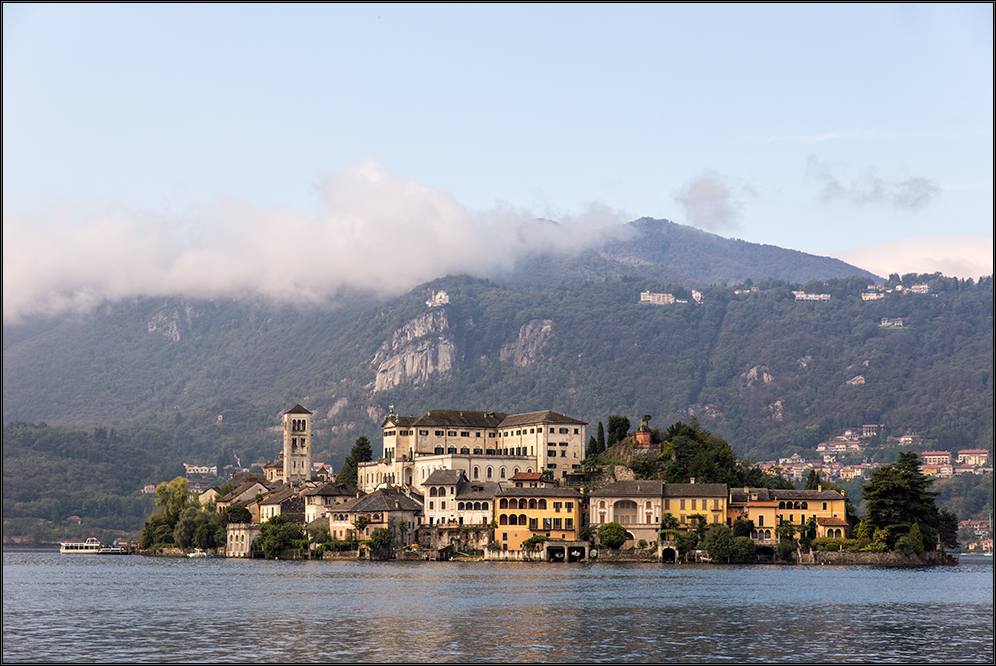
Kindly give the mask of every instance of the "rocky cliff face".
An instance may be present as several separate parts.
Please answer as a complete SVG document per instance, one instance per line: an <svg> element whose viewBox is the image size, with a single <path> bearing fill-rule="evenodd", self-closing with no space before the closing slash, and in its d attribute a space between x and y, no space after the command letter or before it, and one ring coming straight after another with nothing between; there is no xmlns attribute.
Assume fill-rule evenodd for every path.
<svg viewBox="0 0 996 666"><path fill-rule="evenodd" d="M542 346L553 334L553 321L548 319L537 319L531 321L520 328L519 334L516 341L502 346L499 357L502 362L509 362L518 367L525 367L534 361L539 350Z"/></svg>
<svg viewBox="0 0 996 666"><path fill-rule="evenodd" d="M458 358L457 348L450 330L448 311L442 307L423 314L411 320L395 332L391 337L376 353L371 363L378 369L373 388L375 392L389 389L400 385L423 386L431 379L449 376L456 369Z"/></svg>
<svg viewBox="0 0 996 666"><path fill-rule="evenodd" d="M147 329L149 334L157 333L178 342L192 331L193 308L188 305L175 305L164 307L154 314L147 324Z"/></svg>

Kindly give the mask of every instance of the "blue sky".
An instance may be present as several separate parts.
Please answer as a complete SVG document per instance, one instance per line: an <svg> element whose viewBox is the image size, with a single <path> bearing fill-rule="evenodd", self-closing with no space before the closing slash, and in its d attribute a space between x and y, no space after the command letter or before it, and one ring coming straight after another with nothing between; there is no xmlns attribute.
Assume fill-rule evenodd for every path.
<svg viewBox="0 0 996 666"><path fill-rule="evenodd" d="M220 296L247 294L317 298L349 280L400 291L442 272L487 271L525 249L509 230L536 215L572 225L571 242L581 245L596 228L648 216L696 226L722 235L840 258L880 274L914 271L973 277L993 272L993 5L219 5L3 5L3 105L4 317L85 306L101 300L160 293Z"/></svg>

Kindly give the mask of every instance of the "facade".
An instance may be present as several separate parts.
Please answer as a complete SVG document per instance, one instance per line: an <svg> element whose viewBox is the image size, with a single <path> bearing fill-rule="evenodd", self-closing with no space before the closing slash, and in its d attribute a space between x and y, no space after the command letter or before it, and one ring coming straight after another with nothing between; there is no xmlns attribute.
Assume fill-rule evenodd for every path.
<svg viewBox="0 0 996 666"><path fill-rule="evenodd" d="M330 532L335 539L344 539L354 535L357 540L368 539L376 528L390 529L394 537L392 548L409 542L415 536L422 519L423 507L421 502L405 494L392 489L382 489L334 509L329 515ZM358 533L355 527L357 518L364 516L368 522L365 528Z"/></svg>
<svg viewBox="0 0 996 666"><path fill-rule="evenodd" d="M423 501L424 507L424 523L433 526L486 526L492 521L495 494L502 488L497 482L469 481L462 470L435 470L423 485L425 492Z"/></svg>
<svg viewBox="0 0 996 666"><path fill-rule="evenodd" d="M989 461L989 450L960 450L958 453L956 462L967 465L976 466L983 466Z"/></svg>
<svg viewBox="0 0 996 666"><path fill-rule="evenodd" d="M296 405L283 414L283 433L282 480L286 483L291 484L310 480L312 472L312 413L297 403Z"/></svg>
<svg viewBox="0 0 996 666"><path fill-rule="evenodd" d="M575 490L569 488L549 487L511 487L500 490L495 497L494 518L498 525L495 531L495 538L501 549L516 551L522 550L522 543L535 535L544 535L555 541L578 542L582 519L582 508L583 496Z"/></svg>
<svg viewBox="0 0 996 666"><path fill-rule="evenodd" d="M327 515L335 508L358 498L360 494L358 489L351 485L333 480L318 487L307 490L302 493L305 503L305 523L308 524Z"/></svg>
<svg viewBox="0 0 996 666"><path fill-rule="evenodd" d="M756 535L751 536L759 541L775 539L775 530L783 521L800 529L811 516L817 519L818 535L825 536L828 529L842 529L846 535L846 499L839 491L823 490L821 485L817 490L795 490L756 488L730 489L728 525L738 518L753 521ZM825 523L820 527L822 519Z"/></svg>
<svg viewBox="0 0 996 666"><path fill-rule="evenodd" d="M726 484L696 484L693 479L692 483L684 484L664 483L662 493L663 502L662 513L669 513L678 519L680 530L694 529L698 524L691 517L700 514L708 524L722 524L726 522L728 494Z"/></svg>
<svg viewBox="0 0 996 666"><path fill-rule="evenodd" d="M501 483L518 472L544 472L558 480L579 471L584 454L586 423L548 410L514 415L504 413L463 410L433 410L417 416L403 417L396 414L392 409L383 423L383 455L378 461L359 464L358 469L359 488L367 493L386 484L410 487L422 493L424 481L437 469L461 469L470 481L491 481Z"/></svg>
<svg viewBox="0 0 996 666"><path fill-rule="evenodd" d="M933 466L942 465L950 466L952 462L950 451L928 451L921 454L921 458L924 464Z"/></svg>
<svg viewBox="0 0 996 666"><path fill-rule="evenodd" d="M598 490L593 491L588 495L589 511L591 523L596 526L612 522L617 522L625 527L630 539L637 541L641 539L651 542L658 539L663 511L664 485L662 481L636 480L634 481L618 481Z"/></svg>
<svg viewBox="0 0 996 666"><path fill-rule="evenodd" d="M225 551L226 557L239 558L248 558L252 556L252 543L255 538L260 535L260 527L258 523L229 523L227 526L227 539Z"/></svg>

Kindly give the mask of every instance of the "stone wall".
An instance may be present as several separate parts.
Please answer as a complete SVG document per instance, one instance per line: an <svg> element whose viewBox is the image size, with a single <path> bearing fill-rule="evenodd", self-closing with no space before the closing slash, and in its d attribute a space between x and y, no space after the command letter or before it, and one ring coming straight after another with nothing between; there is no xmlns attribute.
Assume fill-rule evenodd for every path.
<svg viewBox="0 0 996 666"><path fill-rule="evenodd" d="M813 556L813 564L848 565L908 566L923 566L945 564L957 564L957 559L937 551L926 552L920 555L907 555L896 552L884 552L880 553L866 552L824 551L814 551Z"/></svg>

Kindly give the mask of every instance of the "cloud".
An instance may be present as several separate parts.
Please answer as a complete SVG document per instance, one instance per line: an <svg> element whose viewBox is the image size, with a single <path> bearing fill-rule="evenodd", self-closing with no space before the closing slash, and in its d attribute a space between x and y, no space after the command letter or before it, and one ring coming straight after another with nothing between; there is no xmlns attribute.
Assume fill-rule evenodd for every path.
<svg viewBox="0 0 996 666"><path fill-rule="evenodd" d="M993 239L970 237L925 237L906 239L890 243L863 247L836 253L834 257L883 277L893 273L903 274L912 272L921 273L940 272L949 277L976 278L993 274Z"/></svg>
<svg viewBox="0 0 996 666"><path fill-rule="evenodd" d="M142 296L183 296L213 298L261 298L298 303L325 302L347 285L389 294L400 293L441 275L465 273L486 277L510 269L519 258L537 251L576 252L622 221L621 213L596 205L576 215L565 215L556 223L538 221L528 211L502 207L486 212L471 212L449 195L395 175L376 161L370 160L327 177L319 189L326 211L312 218L291 210L261 210L243 202L221 198L186 212L182 217L113 209L98 215L65 214L42 219L3 213L3 317L6 324L29 314L89 309L103 302Z"/></svg>
<svg viewBox="0 0 996 666"><path fill-rule="evenodd" d="M932 180L923 176L911 177L900 180L887 180L880 177L871 169L866 169L860 176L845 183L835 175L830 167L811 155L807 162L807 171L809 175L822 183L820 198L825 203L843 201L858 205L877 203L888 203L898 208L909 209L918 209L926 206L941 192L941 188Z"/></svg>
<svg viewBox="0 0 996 666"><path fill-rule="evenodd" d="M737 228L743 204L743 195L754 193L748 188L731 185L726 178L714 172L707 172L688 183L674 194L675 200L684 208L686 220L694 226L713 232Z"/></svg>

